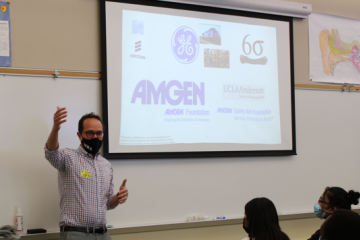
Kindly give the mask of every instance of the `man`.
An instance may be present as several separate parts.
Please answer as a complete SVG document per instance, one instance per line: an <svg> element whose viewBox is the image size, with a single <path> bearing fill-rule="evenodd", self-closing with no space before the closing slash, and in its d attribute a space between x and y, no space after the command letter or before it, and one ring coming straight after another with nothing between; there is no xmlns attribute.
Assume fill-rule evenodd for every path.
<svg viewBox="0 0 360 240"><path fill-rule="evenodd" d="M81 144L77 149L63 149L59 150L58 135L62 123L66 122L67 113L66 108L58 108L54 116L54 124L45 147L45 157L58 171L58 185L60 196L60 231L62 240L71 239L98 239L111 240L106 228L106 210L114 209L118 204L122 204L128 199L128 191L125 185L127 180L125 179L122 184L118 193L114 195L113 190L113 170L110 163L104 158L100 156L99 150L101 146L103 138L103 126L99 116L92 113L84 115L79 121L78 130L77 134Z"/></svg>
<svg viewBox="0 0 360 240"><path fill-rule="evenodd" d="M360 240L360 215L350 210L342 209L338 209L323 223L320 230L321 232L321 240Z"/></svg>

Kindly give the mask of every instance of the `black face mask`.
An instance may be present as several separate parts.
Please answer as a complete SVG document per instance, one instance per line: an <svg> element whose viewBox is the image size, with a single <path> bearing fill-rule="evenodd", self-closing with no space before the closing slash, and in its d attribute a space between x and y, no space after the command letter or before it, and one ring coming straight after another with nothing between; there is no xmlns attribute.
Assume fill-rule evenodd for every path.
<svg viewBox="0 0 360 240"><path fill-rule="evenodd" d="M85 150L87 152L93 155L97 154L99 150L100 149L102 144L102 140L97 139L99 138L94 138L90 140L83 138L81 142L83 147Z"/></svg>
<svg viewBox="0 0 360 240"><path fill-rule="evenodd" d="M245 221L247 220L243 219L243 228L246 232L247 233L249 234L249 228L245 227Z"/></svg>

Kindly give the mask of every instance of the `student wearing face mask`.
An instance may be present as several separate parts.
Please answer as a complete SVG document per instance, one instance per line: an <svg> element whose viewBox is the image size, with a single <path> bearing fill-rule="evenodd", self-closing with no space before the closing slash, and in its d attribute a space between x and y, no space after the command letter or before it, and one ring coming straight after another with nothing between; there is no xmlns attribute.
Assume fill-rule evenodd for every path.
<svg viewBox="0 0 360 240"><path fill-rule="evenodd" d="M359 192L355 192L351 189L348 193L343 189L339 187L327 187L323 193L320 197L318 201L314 206L314 211L317 217L327 220L336 210L340 209L344 209L351 210L351 205L356 205L359 203L359 199L360 195ZM308 240L319 240L321 234L320 229L314 233Z"/></svg>
<svg viewBox="0 0 360 240"><path fill-rule="evenodd" d="M275 206L272 201L266 198L255 198L248 202L245 206L245 216L243 220L243 226L244 230L248 233L248 237L242 240L250 240L248 239L257 240L289 240L289 237L285 233L281 231L279 224L278 215Z"/></svg>
<svg viewBox="0 0 360 240"><path fill-rule="evenodd" d="M115 195L113 189L113 170L110 163L100 155L99 150L102 144L103 136L103 126L100 117L92 113L84 115L79 121L77 135L80 141L80 146L76 149L59 149L58 135L61 126L66 120L67 113L66 108L58 108L54 115L54 120L53 127L45 146L45 156L49 163L58 170L58 185L60 197L60 239L65 240L70 239L111 240L106 228L106 210L113 209L127 200L128 196L128 191L125 185L127 180L125 178L119 190Z"/></svg>

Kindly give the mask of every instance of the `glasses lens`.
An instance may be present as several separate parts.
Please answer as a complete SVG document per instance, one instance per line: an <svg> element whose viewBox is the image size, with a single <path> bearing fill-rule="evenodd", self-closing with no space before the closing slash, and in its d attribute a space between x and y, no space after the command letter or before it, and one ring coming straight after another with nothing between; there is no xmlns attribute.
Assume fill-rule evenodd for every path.
<svg viewBox="0 0 360 240"><path fill-rule="evenodd" d="M104 133L100 131L98 132L96 132L96 133L92 131L88 131L86 132L85 132L88 138L93 138L95 135L96 134L97 137L99 138L103 138Z"/></svg>
<svg viewBox="0 0 360 240"><path fill-rule="evenodd" d="M93 137L95 133L92 131L87 131L86 134L88 138L92 138Z"/></svg>
<svg viewBox="0 0 360 240"><path fill-rule="evenodd" d="M325 204L330 204L330 203L320 200L317 202Z"/></svg>

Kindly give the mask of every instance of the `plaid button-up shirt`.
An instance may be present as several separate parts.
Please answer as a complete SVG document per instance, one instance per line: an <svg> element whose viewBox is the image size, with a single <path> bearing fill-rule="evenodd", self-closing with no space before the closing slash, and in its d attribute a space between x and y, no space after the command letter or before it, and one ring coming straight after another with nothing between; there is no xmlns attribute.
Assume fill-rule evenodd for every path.
<svg viewBox="0 0 360 240"><path fill-rule="evenodd" d="M111 209L110 202L114 194L113 189L113 170L110 163L98 153L95 157L84 150L81 145L76 149L57 149L51 152L45 145L45 156L52 166L58 170L58 186L60 197L60 214L59 225L98 227L106 225L106 210Z"/></svg>

